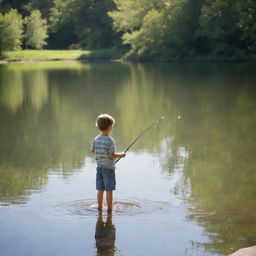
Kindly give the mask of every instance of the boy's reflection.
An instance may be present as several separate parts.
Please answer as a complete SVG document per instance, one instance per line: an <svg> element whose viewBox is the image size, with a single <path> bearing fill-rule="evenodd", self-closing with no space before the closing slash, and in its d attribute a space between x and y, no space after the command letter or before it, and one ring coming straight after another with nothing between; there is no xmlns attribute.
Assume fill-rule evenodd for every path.
<svg viewBox="0 0 256 256"><path fill-rule="evenodd" d="M111 256L115 255L115 245L116 229L115 227L112 223L112 214L107 214L107 218L105 223L103 220L102 212L99 212L98 220L97 221L96 225L95 236L97 251L97 256Z"/></svg>

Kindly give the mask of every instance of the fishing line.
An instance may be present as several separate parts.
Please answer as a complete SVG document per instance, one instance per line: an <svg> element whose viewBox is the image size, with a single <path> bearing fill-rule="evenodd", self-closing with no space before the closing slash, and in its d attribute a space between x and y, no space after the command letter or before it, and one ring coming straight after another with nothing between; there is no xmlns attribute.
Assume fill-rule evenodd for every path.
<svg viewBox="0 0 256 256"><path fill-rule="evenodd" d="M124 152L125 153L139 140L142 136L154 126L159 124L162 119L163 121L164 117L164 116L158 120L154 122L142 132L139 136L134 139L132 143L128 146ZM117 163L121 158L121 157L117 159L115 163Z"/></svg>

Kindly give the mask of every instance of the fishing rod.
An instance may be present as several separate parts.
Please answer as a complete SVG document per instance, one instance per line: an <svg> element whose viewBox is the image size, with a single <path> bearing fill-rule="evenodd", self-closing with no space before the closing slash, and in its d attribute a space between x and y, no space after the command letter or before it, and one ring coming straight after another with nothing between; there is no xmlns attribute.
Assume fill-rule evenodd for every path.
<svg viewBox="0 0 256 256"><path fill-rule="evenodd" d="M139 136L135 138L133 142L128 146L124 152L125 153L141 138L144 134L154 126L160 123L160 121L164 119L164 115L162 118L154 122L142 132ZM121 157L117 159L115 163L117 163L121 158Z"/></svg>

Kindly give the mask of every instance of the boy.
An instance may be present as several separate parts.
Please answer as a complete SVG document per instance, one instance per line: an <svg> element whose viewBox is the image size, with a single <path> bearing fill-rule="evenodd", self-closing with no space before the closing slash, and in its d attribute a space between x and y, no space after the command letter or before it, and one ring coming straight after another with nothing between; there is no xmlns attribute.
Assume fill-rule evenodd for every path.
<svg viewBox="0 0 256 256"><path fill-rule="evenodd" d="M105 114L102 114L97 117L96 122L96 126L99 130L100 134L94 138L91 149L92 153L96 154L97 167L96 182L96 188L98 191L97 197L98 205L98 210L102 212L103 204L103 195L106 190L106 197L108 209L108 213L112 212L113 192L116 188L115 169L115 159L118 158L124 157L127 155L124 153L115 153L115 142L113 138L108 135L112 132L113 127L115 123L115 119L109 115Z"/></svg>

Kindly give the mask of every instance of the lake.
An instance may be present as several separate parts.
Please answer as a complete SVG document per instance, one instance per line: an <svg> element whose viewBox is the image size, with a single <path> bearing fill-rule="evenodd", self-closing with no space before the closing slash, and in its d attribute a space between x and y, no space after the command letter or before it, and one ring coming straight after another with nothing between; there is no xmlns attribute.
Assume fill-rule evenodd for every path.
<svg viewBox="0 0 256 256"><path fill-rule="evenodd" d="M240 248L255 245L256 231L256 99L256 63L150 63L140 64L118 63L91 63L71 62L12 63L0 65L0 256L94 255L108 256L113 255L136 256L146 255L205 256L227 255ZM164 116L166 118L147 132L130 150L125 158L118 162L116 170L117 189L114 193L114 210L112 215L98 213L96 203L95 174L96 162L89 150L93 139L98 133L94 122L100 113L108 113L115 117L116 123L112 135L115 139L118 152L123 151L150 124Z"/></svg>

